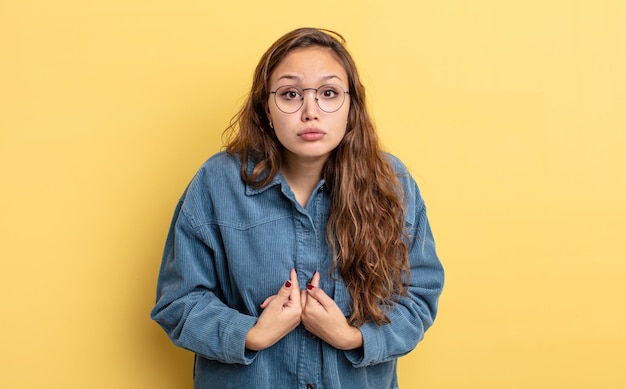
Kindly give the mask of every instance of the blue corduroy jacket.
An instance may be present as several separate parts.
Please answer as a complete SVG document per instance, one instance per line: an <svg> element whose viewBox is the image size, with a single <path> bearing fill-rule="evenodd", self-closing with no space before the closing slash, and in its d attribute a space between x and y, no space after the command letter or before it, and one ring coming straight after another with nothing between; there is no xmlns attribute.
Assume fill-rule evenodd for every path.
<svg viewBox="0 0 626 389"><path fill-rule="evenodd" d="M298 283L303 286L317 270L322 276L319 286L332 298L348 318L351 312L351 297L337 270L330 276L333 254L325 236L331 198L322 179L303 209L283 177L279 173L268 186L258 189L248 186L241 180L239 159L222 152L209 159L196 174L177 205L166 243L157 286L157 299L151 317L161 325L174 344L195 353L194 382L196 388L315 388L374 389L397 388L396 359L413 350L435 318L444 278L443 268L438 258L424 203L417 186L405 167L397 158L388 155L404 188L406 208L405 222L410 240L409 257L411 270L408 291L389 314L390 324L378 325L369 322L359 327L363 337L363 348L347 351L338 350L307 332L301 325L272 346L259 352L245 349L245 337L261 313L260 304L269 296L276 294L293 268L297 269Z"/></svg>

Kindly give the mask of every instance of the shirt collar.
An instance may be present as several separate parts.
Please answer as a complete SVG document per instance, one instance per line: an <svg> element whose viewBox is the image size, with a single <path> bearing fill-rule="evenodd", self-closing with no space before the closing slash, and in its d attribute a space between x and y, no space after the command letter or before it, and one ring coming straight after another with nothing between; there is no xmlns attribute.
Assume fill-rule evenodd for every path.
<svg viewBox="0 0 626 389"><path fill-rule="evenodd" d="M250 196L262 193L270 188L276 186L285 185L285 187L289 187L286 181L283 176L279 171L270 182L265 186L259 188L255 188L248 184L246 184L246 195ZM250 175L254 169L257 164L249 159L246 166L246 174ZM325 190L325 180L322 178L316 187L315 191L321 190Z"/></svg>
<svg viewBox="0 0 626 389"><path fill-rule="evenodd" d="M284 180L279 171L275 176L270 183L265 186L258 188L253 188L250 184L246 184L246 195L250 196L253 195L259 194L265 191L270 188L281 184ZM249 158L246 165L246 175L250 175L253 171L256 164L251 158Z"/></svg>

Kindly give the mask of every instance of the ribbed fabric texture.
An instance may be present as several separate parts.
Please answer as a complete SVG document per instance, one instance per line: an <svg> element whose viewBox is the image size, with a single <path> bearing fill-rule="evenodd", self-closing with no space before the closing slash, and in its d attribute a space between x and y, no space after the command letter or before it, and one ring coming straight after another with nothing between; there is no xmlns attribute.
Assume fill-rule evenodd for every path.
<svg viewBox="0 0 626 389"><path fill-rule="evenodd" d="M152 315L176 345L196 353L194 372L196 388L314 388L381 389L397 387L396 368L397 358L411 351L422 338L436 316L438 299L443 286L443 269L437 257L423 201L416 184L400 161L390 156L409 199L406 220L412 238L410 250L411 274L409 293L390 314L391 324L379 326L368 322L360 328L364 341L363 348L346 352L337 350L309 334L301 325L270 348L257 352L245 350L245 337L261 313L259 305L266 297L276 294L293 267L297 269L299 283L303 286L316 270L322 275L320 286L348 317L351 309L351 298L344 284L329 276L332 254L325 237L330 202L322 180L305 208L301 207L280 174L266 187L257 190L247 186L240 179L240 160L220 152L205 163L189 185L176 208L166 243L157 288L157 299Z"/></svg>

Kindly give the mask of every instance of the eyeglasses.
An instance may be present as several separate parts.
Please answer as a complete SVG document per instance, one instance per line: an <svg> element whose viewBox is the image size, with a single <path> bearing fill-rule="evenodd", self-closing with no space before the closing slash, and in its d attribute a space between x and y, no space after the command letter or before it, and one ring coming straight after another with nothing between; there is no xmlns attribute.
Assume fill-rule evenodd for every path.
<svg viewBox="0 0 626 389"><path fill-rule="evenodd" d="M287 114L291 114L296 112L304 105L304 92L310 90L315 91L315 100L319 108L326 113L331 113L335 112L341 108L345 101L345 95L350 93L344 90L341 86L332 84L323 85L318 88L300 88L295 86L289 85L279 87L275 91L271 91L270 94L274 94L274 101L279 110Z"/></svg>

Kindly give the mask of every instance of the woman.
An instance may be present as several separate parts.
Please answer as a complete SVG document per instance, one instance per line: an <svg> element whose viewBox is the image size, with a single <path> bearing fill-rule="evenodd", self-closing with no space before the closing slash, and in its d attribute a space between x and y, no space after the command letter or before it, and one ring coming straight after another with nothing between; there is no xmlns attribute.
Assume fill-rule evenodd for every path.
<svg viewBox="0 0 626 389"><path fill-rule="evenodd" d="M257 66L250 95L229 128L230 137L225 151L215 155L203 165L184 193L176 209L166 245L157 288L157 302L151 315L165 330L174 343L195 353L194 383L196 388L397 388L396 359L412 350L433 322L443 284L443 274L420 192L401 161L381 151L365 102L365 92L352 59L338 34L308 27L287 33L270 47Z"/></svg>

